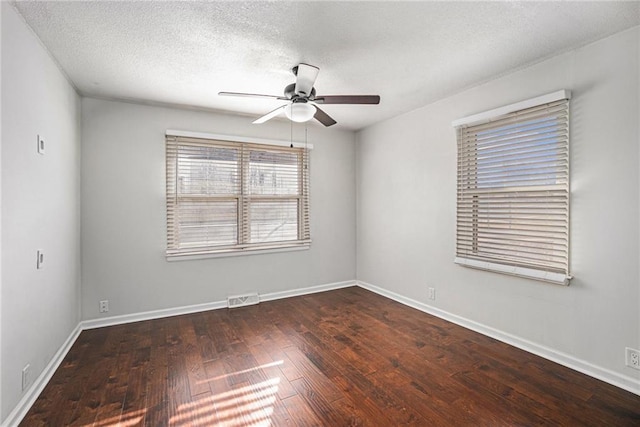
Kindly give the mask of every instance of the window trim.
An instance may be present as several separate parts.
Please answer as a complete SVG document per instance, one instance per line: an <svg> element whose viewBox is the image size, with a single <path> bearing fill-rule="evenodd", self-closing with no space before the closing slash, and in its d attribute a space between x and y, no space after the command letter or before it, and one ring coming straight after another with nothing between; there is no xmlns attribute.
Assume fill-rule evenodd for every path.
<svg viewBox="0 0 640 427"><path fill-rule="evenodd" d="M266 145L290 147L292 144L294 148L306 148L310 150L313 149L313 144L297 141L274 140L270 139L247 137L199 132L179 130L174 130L168 129L165 133L165 137L180 137L206 139L224 141L235 143L242 143Z"/></svg>
<svg viewBox="0 0 640 427"><path fill-rule="evenodd" d="M203 253L168 255L166 257L167 261L172 262L177 262L182 261L215 258L256 255L298 251L309 250L311 241L310 240L306 242L308 243L288 246L269 248L252 249L222 250L217 252Z"/></svg>
<svg viewBox="0 0 640 427"><path fill-rule="evenodd" d="M456 128L462 126L476 125L485 122L489 122L500 116L548 103L558 101L565 99L570 100L571 98L571 92L568 90L561 90L554 92L504 106L468 116L452 121L452 127Z"/></svg>
<svg viewBox="0 0 640 427"><path fill-rule="evenodd" d="M306 239L277 242L267 242L262 244L248 243L240 243L234 247L223 246L218 249L206 248L194 248L192 252L170 253L169 240L170 223L167 215L166 225L167 243L165 254L167 261L176 261L263 254L305 250L310 249L311 239L308 234ZM306 161L308 167L312 145L305 142L264 139L198 132L175 130L165 130L165 150L167 149L169 138L179 138L209 140L232 144L241 144L246 147L265 145L265 149L272 147L302 148L308 151L303 156L301 162ZM298 229L303 230L307 229L310 234L310 225L304 215L310 215L309 196L310 169L305 177L302 173L300 184L307 194L298 194L295 198L303 200L306 207L299 215L303 215L298 220ZM165 173L166 188L165 193L165 215L169 213L169 170L169 157L165 155L165 162L167 166ZM305 220L308 225L309 229L305 227Z"/></svg>
<svg viewBox="0 0 640 427"><path fill-rule="evenodd" d="M456 255L454 262L459 265L467 267L500 273L563 285L567 285L572 277L569 272L570 258L570 244L569 233L566 237L566 273L545 270L542 266L538 269L509 264L505 259L505 264L485 259L483 260L481 255L477 258L467 258L458 254L460 218L460 209L458 205L456 211ZM486 124L498 120L503 119L510 114L564 100L568 103L571 98L571 92L567 90L561 90L551 93L465 117L452 122L452 126L456 129L457 135L456 140L458 147L462 143L460 139L462 129ZM566 214L567 226L570 226L570 160L566 167L567 181L567 195ZM460 170L458 166L457 191L457 204L459 204L461 195L460 191ZM567 159L569 155L569 137L567 133L566 145ZM567 131L571 125L567 115ZM458 149L457 162L460 163L460 153ZM500 190L491 190L492 193Z"/></svg>

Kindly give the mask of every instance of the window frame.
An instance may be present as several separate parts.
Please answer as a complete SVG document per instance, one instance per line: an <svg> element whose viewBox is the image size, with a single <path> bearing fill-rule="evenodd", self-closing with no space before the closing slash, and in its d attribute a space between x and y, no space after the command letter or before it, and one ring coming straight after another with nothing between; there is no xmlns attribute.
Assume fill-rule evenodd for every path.
<svg viewBox="0 0 640 427"><path fill-rule="evenodd" d="M168 261L221 257L301 250L310 249L310 206L309 202L310 154L313 145L305 142L274 140L175 130L167 130L165 134L166 186L166 228L167 236L165 256ZM195 144L212 147L229 147L242 153L239 159L239 191L222 198L236 201L237 210L235 226L237 243L226 245L205 245L181 248L179 235L180 227L177 215L179 200L177 165L179 143L184 145ZM295 153L298 164L298 193L280 196L248 194L250 153L262 151L280 153ZM297 239L255 243L249 242L251 223L249 210L252 202L282 199L295 200L297 205ZM215 200L216 196L203 197L203 200Z"/></svg>
<svg viewBox="0 0 640 427"><path fill-rule="evenodd" d="M451 124L456 129L458 150L457 163L456 256L454 262L463 266L559 284L568 285L571 278L569 270L570 264L569 228L570 224L570 169L569 146L570 107L571 91L561 90L555 92L456 120ZM519 161L537 150L546 150L545 161L540 161L541 165L521 167ZM520 227L524 221L532 228L523 233L527 237L495 236L503 227L509 233L516 233L512 229ZM524 214L513 203L523 201L544 214ZM542 136L547 131L536 129L537 124L547 121L551 123L550 137ZM558 239L549 237L550 233L544 229L555 227L559 224L567 227L559 227ZM488 143L481 144L483 128L493 131ZM553 207L554 220L542 221ZM485 197L484 210L480 209L479 200ZM554 108L566 109L566 113L555 112ZM504 134L510 132L517 134L515 138ZM505 161L507 151L512 158ZM542 258L555 258L554 262ZM546 143L552 148L542 148ZM477 224L482 221L482 230ZM532 225L539 221L542 225ZM495 201L499 196L504 199Z"/></svg>

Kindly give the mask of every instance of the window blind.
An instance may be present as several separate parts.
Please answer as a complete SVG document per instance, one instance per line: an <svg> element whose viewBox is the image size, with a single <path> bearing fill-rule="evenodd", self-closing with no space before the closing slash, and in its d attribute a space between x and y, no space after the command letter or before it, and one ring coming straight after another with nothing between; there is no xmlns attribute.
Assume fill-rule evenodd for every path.
<svg viewBox="0 0 640 427"><path fill-rule="evenodd" d="M308 150L301 148L235 142L166 135L167 257L174 257L279 248L297 246L308 246L310 242L309 207L309 159Z"/></svg>
<svg viewBox="0 0 640 427"><path fill-rule="evenodd" d="M457 126L458 154L457 177L457 223L456 262L463 265L565 284L569 281L569 101L567 97L462 125Z"/></svg>

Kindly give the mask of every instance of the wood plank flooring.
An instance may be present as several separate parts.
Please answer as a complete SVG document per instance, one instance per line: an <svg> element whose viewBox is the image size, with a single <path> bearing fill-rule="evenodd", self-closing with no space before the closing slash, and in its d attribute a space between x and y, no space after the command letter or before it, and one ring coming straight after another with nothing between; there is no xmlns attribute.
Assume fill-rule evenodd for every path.
<svg viewBox="0 0 640 427"><path fill-rule="evenodd" d="M225 309L85 331L80 336L24 420L22 426L268 426L401 426L514 426L543 425L582 426L640 426L640 397L500 342L397 303L360 288L350 288L264 303L254 306L229 310Z"/></svg>

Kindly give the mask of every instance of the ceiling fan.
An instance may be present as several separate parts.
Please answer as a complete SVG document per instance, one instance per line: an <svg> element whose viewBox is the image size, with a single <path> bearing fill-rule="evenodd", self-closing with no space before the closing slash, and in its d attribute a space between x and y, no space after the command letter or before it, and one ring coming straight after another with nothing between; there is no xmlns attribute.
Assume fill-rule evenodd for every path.
<svg viewBox="0 0 640 427"><path fill-rule="evenodd" d="M380 104L380 95L333 95L317 96L314 86L320 68L305 63L301 63L290 70L296 77L296 82L286 86L284 90L284 96L267 95L231 92L218 92L222 96L230 96L264 98L291 101L281 106L257 119L252 123L257 124L263 123L275 117L283 112L291 120L297 122L305 122L314 118L327 127L338 123L319 107L318 104Z"/></svg>

